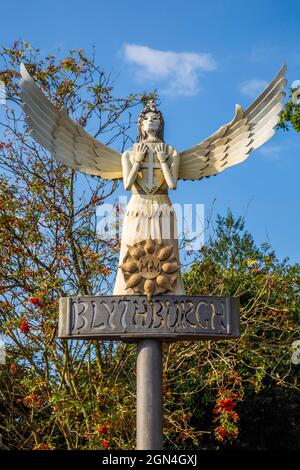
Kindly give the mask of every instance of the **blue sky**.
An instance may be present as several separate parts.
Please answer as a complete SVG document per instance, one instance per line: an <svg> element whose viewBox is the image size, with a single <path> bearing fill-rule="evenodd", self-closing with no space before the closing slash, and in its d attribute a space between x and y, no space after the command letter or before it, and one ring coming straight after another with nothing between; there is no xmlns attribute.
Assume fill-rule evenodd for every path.
<svg viewBox="0 0 300 470"><path fill-rule="evenodd" d="M90 50L92 45L96 47L98 63L117 76L117 92L121 95L157 88L161 95L161 106L166 122L165 140L180 151L204 139L233 117L235 102L247 107L264 85L272 80L284 61L288 63L287 77L290 85L295 80L300 80L300 3L295 1L278 2L270 1L223 1L203 2L194 0L178 1L163 0L141 1L61 1L55 0L39 2L35 0L26 2L17 0L1 4L1 44L7 46L20 37L30 42L45 54L55 53L59 47L63 53L81 47ZM299 261L300 222L299 213L300 136L292 132L286 133L281 131L267 144L252 154L246 162L236 166L215 177L198 182L180 182L178 189L171 197L174 202L205 203L206 214L210 212L214 200L214 214L225 214L229 206L236 215L246 215L246 225L258 243L269 241L280 257L290 256L291 261Z"/></svg>

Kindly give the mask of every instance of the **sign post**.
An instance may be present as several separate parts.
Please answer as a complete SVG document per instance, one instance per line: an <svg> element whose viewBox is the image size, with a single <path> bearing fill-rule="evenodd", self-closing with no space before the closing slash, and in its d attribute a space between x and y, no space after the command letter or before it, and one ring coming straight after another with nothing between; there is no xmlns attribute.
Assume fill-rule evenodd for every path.
<svg viewBox="0 0 300 470"><path fill-rule="evenodd" d="M119 340L137 343L137 350L136 375L137 379L136 398L136 450L161 450L163 445L163 407L162 384L162 356L163 342L186 340L196 341L207 340L229 339L238 337L240 333L239 316L239 300L235 298L204 296L181 296L163 295L148 300L143 296L106 296L66 297L60 299L59 329L58 337L66 339L80 339Z"/></svg>
<svg viewBox="0 0 300 470"><path fill-rule="evenodd" d="M163 446L163 407L162 384L162 353L163 343L156 339L142 339L137 342L137 356L136 375L137 379L136 394L136 450L161 450Z"/></svg>

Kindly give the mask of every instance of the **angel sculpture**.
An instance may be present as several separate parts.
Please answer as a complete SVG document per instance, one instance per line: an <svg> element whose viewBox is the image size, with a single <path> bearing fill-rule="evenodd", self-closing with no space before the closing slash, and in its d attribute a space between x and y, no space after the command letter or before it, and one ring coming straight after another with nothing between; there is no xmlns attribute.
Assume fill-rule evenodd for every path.
<svg viewBox="0 0 300 470"><path fill-rule="evenodd" d="M273 136L279 119L286 81L285 76L286 66L283 66L272 82L250 106L246 111L237 104L234 119L197 145L178 153L173 147L164 143L164 122L162 114L153 102L148 104L141 112L138 119L138 138L136 143L122 154L101 143L90 135L69 117L65 108L57 110L41 91L27 71L21 63L21 81L23 108L26 115L26 122L31 130L31 136L60 162L69 167L87 174L97 175L104 179L123 179L125 190L131 190L132 194L124 216L120 253L120 262L114 289L113 295L136 294L147 295L148 299L157 294L168 294L181 295L185 293L180 271L180 266L175 213L168 195L168 190L176 190L177 179L196 180L218 174L226 169L247 159L251 151L261 146Z"/></svg>

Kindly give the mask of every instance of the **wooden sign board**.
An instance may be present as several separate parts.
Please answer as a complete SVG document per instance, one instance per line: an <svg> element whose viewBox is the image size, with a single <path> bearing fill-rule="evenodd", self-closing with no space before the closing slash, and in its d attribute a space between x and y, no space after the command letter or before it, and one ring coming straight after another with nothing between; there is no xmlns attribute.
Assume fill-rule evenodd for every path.
<svg viewBox="0 0 300 470"><path fill-rule="evenodd" d="M128 296L98 296L66 297L60 298L59 330L58 337L73 339L94 339L133 341L143 338L151 338L163 341L225 339L235 338L240 336L239 309L239 298L208 296L184 296L167 295L155 296L149 302L145 296L137 295Z"/></svg>

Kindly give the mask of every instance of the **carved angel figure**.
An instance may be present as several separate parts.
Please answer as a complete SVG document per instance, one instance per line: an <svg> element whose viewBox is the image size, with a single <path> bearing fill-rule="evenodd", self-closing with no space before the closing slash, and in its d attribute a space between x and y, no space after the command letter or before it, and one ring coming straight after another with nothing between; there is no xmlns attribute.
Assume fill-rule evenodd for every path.
<svg viewBox="0 0 300 470"><path fill-rule="evenodd" d="M20 84L22 91L23 108L32 137L59 161L67 166L85 173L99 176L105 179L123 179L125 190L131 190L132 196L127 207L123 225L120 255L120 267L117 274L114 291L114 295L133 294L140 293L148 296L167 293L178 295L184 294L184 287L181 278L175 213L168 195L168 190L176 190L177 179L196 180L218 174L226 169L247 159L251 151L261 146L273 136L278 122L284 95L286 65L282 68L272 82L246 110L237 104L234 118L209 137L193 147L180 152L164 142L164 122L162 114L152 102L141 111L138 121L138 142L121 154L96 140L70 118L65 109L57 110L41 91L22 63Z"/></svg>

